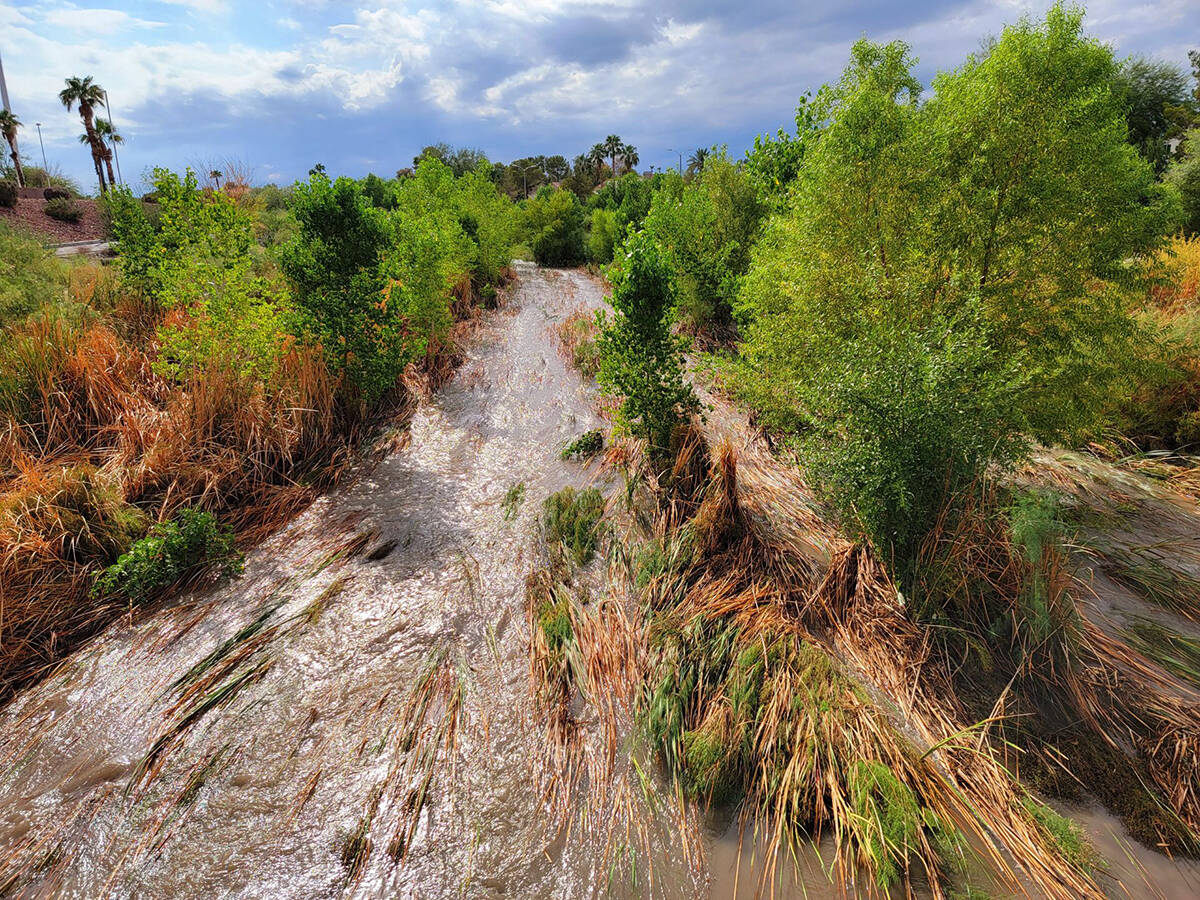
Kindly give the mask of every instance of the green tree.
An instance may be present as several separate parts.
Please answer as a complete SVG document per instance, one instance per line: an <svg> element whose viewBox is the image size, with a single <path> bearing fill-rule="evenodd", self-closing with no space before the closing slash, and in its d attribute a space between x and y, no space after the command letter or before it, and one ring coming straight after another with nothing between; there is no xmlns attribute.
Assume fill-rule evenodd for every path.
<svg viewBox="0 0 1200 900"><path fill-rule="evenodd" d="M710 152L708 148L700 147L695 150L689 157L687 171L690 174L696 174L703 170L705 162Z"/></svg>
<svg viewBox="0 0 1200 900"><path fill-rule="evenodd" d="M679 319L693 330L727 326L732 322L732 309L741 279L749 265L751 249L758 237L766 209L746 175L723 152L708 156L699 174L688 183L675 172L666 174L644 222L645 229L658 243L676 274L680 286Z"/></svg>
<svg viewBox="0 0 1200 900"><path fill-rule="evenodd" d="M385 261L395 242L394 228L386 213L372 206L356 181L343 177L332 182L322 174L314 174L309 181L295 184L291 208L299 226L297 237L283 248L280 261L284 272L296 287L296 303L311 319L337 371L345 371L369 402L391 387L410 356L402 310L387 302Z"/></svg>
<svg viewBox="0 0 1200 900"><path fill-rule="evenodd" d="M1178 192L1183 208L1183 227L1190 234L1200 234L1200 127L1187 132L1182 146L1187 149L1186 154L1169 168L1165 175L1165 181Z"/></svg>
<svg viewBox="0 0 1200 900"><path fill-rule="evenodd" d="M1133 56L1123 62L1115 76L1115 85L1124 96L1128 109L1128 141L1160 172L1165 170L1170 154L1167 138L1180 136L1175 133L1180 113L1194 115L1196 111L1196 100L1189 89L1187 76L1181 68L1169 62L1154 60L1141 56Z"/></svg>
<svg viewBox="0 0 1200 900"><path fill-rule="evenodd" d="M699 408L697 399L683 377L683 342L671 333L671 317L675 302L675 286L670 266L653 240L642 232L631 234L621 248L611 274L613 290L610 300L614 313L611 321L602 315L598 319L601 330L598 339L600 366L597 379L604 391L621 398L620 421L636 436L646 440L652 455L661 460L668 451L673 429Z"/></svg>
<svg viewBox="0 0 1200 900"><path fill-rule="evenodd" d="M1136 261L1155 248L1173 213L1169 192L1157 185L1151 167L1127 144L1124 99L1113 87L1117 66L1108 47L1081 34L1081 13L1056 5L1041 24L1023 20L957 70L937 76L931 100L922 106L906 45L857 43L842 81L818 96L814 118L828 125L805 140L804 162L790 191L788 210L773 218L757 249L739 300L749 327L742 386L772 424L794 434L808 466L849 523L905 569L939 510L990 469L1020 459L1026 440L1074 440L1099 426L1113 396L1134 376L1144 337L1129 309L1140 290Z"/></svg>
<svg viewBox="0 0 1200 900"><path fill-rule="evenodd" d="M526 227L534 257L538 264L548 266L570 266L582 263L585 257L584 212L575 194L568 190L556 189L546 187L527 203L525 214Z"/></svg>

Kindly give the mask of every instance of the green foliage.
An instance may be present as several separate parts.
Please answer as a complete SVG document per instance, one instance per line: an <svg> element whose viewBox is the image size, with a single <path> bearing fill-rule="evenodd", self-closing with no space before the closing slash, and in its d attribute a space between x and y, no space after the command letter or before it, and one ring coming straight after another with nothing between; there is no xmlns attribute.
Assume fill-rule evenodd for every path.
<svg viewBox="0 0 1200 900"><path fill-rule="evenodd" d="M1020 460L1027 435L1043 441L1076 440L1099 427L1113 397L1131 384L1149 339L1128 311L1140 294L1138 259L1155 248L1172 214L1171 199L1125 138L1124 106L1111 87L1116 68L1110 49L1080 34L1080 14L1055 6L1042 24L1022 21L958 70L936 77L934 96L922 106L906 45L857 43L842 82L819 95L815 119L829 124L809 142L785 211L771 219L738 300L748 328L742 389L773 426L793 431L805 458L848 523L902 563L909 560L946 499L976 483L989 466Z"/></svg>
<svg viewBox="0 0 1200 900"><path fill-rule="evenodd" d="M674 279L664 254L647 234L640 232L630 235L620 251L612 273L613 292L610 301L615 314L610 321L600 313L598 344L600 363L597 379L603 390L622 399L618 418L632 433L648 442L652 455L661 457L668 451L672 430L700 407L695 396L683 377L683 342L671 333L671 315L676 299Z"/></svg>
<svg viewBox="0 0 1200 900"><path fill-rule="evenodd" d="M319 172L295 186L292 209L299 226L298 236L283 248L280 266L295 286L297 306L310 318L336 371L344 371L369 402L391 388L406 363L422 348L413 347L406 313L412 299L425 300L411 285L389 285L386 269L388 255L395 243L395 228L387 214L371 205L356 181L342 177L333 182ZM414 255L423 256L429 251L419 230L412 236L423 242Z"/></svg>
<svg viewBox="0 0 1200 900"><path fill-rule="evenodd" d="M18 188L15 181L7 180L0 180L0 207L5 208L15 208L18 200Z"/></svg>
<svg viewBox="0 0 1200 900"><path fill-rule="evenodd" d="M1186 119L1194 116L1200 107L1189 89L1187 74L1178 66L1171 63L1134 55L1122 62L1115 76L1114 84L1124 100L1127 109L1128 141L1159 173L1166 167L1170 154L1167 138L1175 137L1181 112Z"/></svg>
<svg viewBox="0 0 1200 900"><path fill-rule="evenodd" d="M214 567L226 575L241 572L241 557L234 547L234 536L231 528L221 525L210 512L194 508L183 508L171 520L153 525L147 536L137 541L119 559L100 574L93 589L94 595L120 597L138 604L152 598L155 593L193 574L203 567Z"/></svg>
<svg viewBox="0 0 1200 900"><path fill-rule="evenodd" d="M789 186L799 173L804 160L805 148L814 136L817 128L817 112L810 95L806 94L800 98L795 115L796 131L794 135L780 128L775 138L765 135L755 136L753 148L746 153L745 170L746 177L755 188L761 200L776 209L783 205Z"/></svg>
<svg viewBox="0 0 1200 900"><path fill-rule="evenodd" d="M1025 809L1047 837L1052 840L1066 859L1081 870L1089 871L1095 869L1096 859L1095 850L1088 844L1079 825L1070 819L1063 816L1046 804L1028 794L1021 798Z"/></svg>
<svg viewBox="0 0 1200 900"><path fill-rule="evenodd" d="M126 187L116 186L110 190L107 200L120 270L130 283L156 298L163 298L175 291L187 292L196 289L197 278L226 269L235 269L245 264L254 239L251 219L225 193L200 191L196 175L189 168L182 177L165 169L155 169L153 175L154 192L157 197L157 219L151 222L144 204Z"/></svg>
<svg viewBox="0 0 1200 900"><path fill-rule="evenodd" d="M873 825L862 832L866 837L860 849L870 859L878 887L885 889L899 883L911 855L916 855L924 825L921 805L911 788L900 781L886 765L874 760L856 760L847 773L850 799L856 816Z"/></svg>
<svg viewBox="0 0 1200 900"><path fill-rule="evenodd" d="M83 218L83 210L77 203L70 199L62 197L56 197L47 201L44 210L46 215L55 220L72 223L78 223Z"/></svg>
<svg viewBox="0 0 1200 900"><path fill-rule="evenodd" d="M534 258L539 265L550 266L573 266L582 263L585 259L583 210L575 194L567 190L545 188L528 202L525 211L525 226Z"/></svg>
<svg viewBox="0 0 1200 900"><path fill-rule="evenodd" d="M723 152L707 155L703 170L688 184L675 174L664 176L663 187L655 196L644 226L663 251L676 275L680 289L679 318L694 330L729 323L740 280L749 266L751 248L757 239L766 209L749 179Z"/></svg>
<svg viewBox="0 0 1200 900"><path fill-rule="evenodd" d="M604 512L604 498L597 488L590 488L577 492L570 486L546 498L543 507L542 526L546 542L552 547L562 545L577 565L584 565L593 557L599 544L600 537L599 524Z"/></svg>
<svg viewBox="0 0 1200 900"><path fill-rule="evenodd" d="M66 270L64 265L31 236L0 222L0 325L7 325L18 321L46 304L54 304L62 298L66 283Z"/></svg>
<svg viewBox="0 0 1200 900"><path fill-rule="evenodd" d="M616 212L606 208L595 208L591 213L588 237L588 246L587 255L590 262L602 265L612 262L614 254L614 249L618 236Z"/></svg>
<svg viewBox="0 0 1200 900"><path fill-rule="evenodd" d="M1188 156L1170 166L1165 175L1165 181L1177 191L1182 206L1184 230L1190 235L1200 234L1200 127L1188 132L1184 144L1188 149Z"/></svg>
<svg viewBox="0 0 1200 900"><path fill-rule="evenodd" d="M216 362L236 372L269 382L301 324L284 287L277 280L254 274L254 226L250 214L224 193L200 191L195 174L189 170L183 177L160 168L155 170L156 218L151 221L146 205L124 187L115 187L109 192L108 206L119 251L118 264L127 282L142 289L163 307L183 314L168 318L158 331L162 348L154 367L168 378L183 378Z"/></svg>
<svg viewBox="0 0 1200 900"><path fill-rule="evenodd" d="M586 459L594 456L603 450L604 444L604 435L599 429L593 429L585 432L567 444L562 450L560 455L563 460L578 459Z"/></svg>
<svg viewBox="0 0 1200 900"><path fill-rule="evenodd" d="M502 507L505 521L510 521L515 518L524 500L526 492L526 486L524 481L520 481L510 486L505 495L502 502Z"/></svg>

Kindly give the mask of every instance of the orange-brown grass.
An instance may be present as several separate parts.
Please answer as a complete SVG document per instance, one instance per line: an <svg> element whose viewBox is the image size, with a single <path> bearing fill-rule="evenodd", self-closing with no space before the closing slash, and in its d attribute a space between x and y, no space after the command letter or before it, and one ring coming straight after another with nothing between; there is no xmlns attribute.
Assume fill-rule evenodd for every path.
<svg viewBox="0 0 1200 900"><path fill-rule="evenodd" d="M118 614L122 606L88 596L95 574L129 546L140 530L128 526L133 519L165 520L184 505L206 507L236 528L241 546L254 544L307 505L346 469L368 420L358 403L345 401L318 348L294 344L286 347L268 384L214 360L181 382L168 381L155 373L157 313L153 305L124 293L105 269L84 266L71 270L70 297L85 312L69 317L49 309L10 329L0 342L0 702ZM402 415L412 409L411 388L418 380L432 386L447 378L457 357L456 334L407 375L390 410Z"/></svg>

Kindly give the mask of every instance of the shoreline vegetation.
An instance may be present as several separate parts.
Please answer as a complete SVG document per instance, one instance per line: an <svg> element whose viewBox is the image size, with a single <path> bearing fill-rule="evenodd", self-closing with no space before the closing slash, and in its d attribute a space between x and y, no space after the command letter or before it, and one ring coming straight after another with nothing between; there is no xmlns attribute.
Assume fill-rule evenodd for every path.
<svg viewBox="0 0 1200 900"><path fill-rule="evenodd" d="M560 354L591 385L608 424L553 450L560 459L621 474L626 489L610 497L584 481L550 496L535 519L536 559L525 582L531 686L545 727L547 803L563 829L576 817L631 868L610 804L653 764L674 791L685 854L699 844L697 811L727 810L767 846L766 883L806 845L832 839L834 878L847 890L884 895L1103 897L1113 885L1081 829L1050 802L1097 799L1145 846L1174 858L1200 858L1200 227L1200 52L1194 89L1168 104L1183 143L1133 128L1145 61L1123 61L1084 31L1082 10L1055 4L1042 20L1022 19L926 88L907 44L856 42L841 79L800 100L793 130L760 138L740 161L720 147L696 151L685 173L637 174L638 151L614 134L572 162L558 155L491 164L480 152L433 144L394 178L330 178L320 165L289 189L158 169L145 197L112 183L101 200L117 252L113 264L58 262L31 237L0 222L0 704L118 617L208 579L238 576L242 554L343 478L383 423L402 426L420 398L450 377L474 312L499 305L516 257L550 267L586 266L612 289L602 312L583 307L553 328ZM527 486L511 485L498 513L515 520ZM92 147L100 184L105 185L103 141Z"/></svg>

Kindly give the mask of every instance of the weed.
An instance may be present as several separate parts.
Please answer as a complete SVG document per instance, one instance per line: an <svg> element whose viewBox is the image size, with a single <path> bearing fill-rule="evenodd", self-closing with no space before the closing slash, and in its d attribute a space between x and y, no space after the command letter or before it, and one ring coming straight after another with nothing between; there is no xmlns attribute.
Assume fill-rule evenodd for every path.
<svg viewBox="0 0 1200 900"><path fill-rule="evenodd" d="M600 537L599 524L604 512L604 497L597 488L589 488L576 492L574 488L567 487L544 500L542 523L545 540L552 547L561 545L577 565L583 565L590 561L599 546Z"/></svg>
<svg viewBox="0 0 1200 900"><path fill-rule="evenodd" d="M505 521L511 521L516 517L524 500L526 489L525 481L521 481L513 484L508 488L502 501L502 508Z"/></svg>
<svg viewBox="0 0 1200 900"><path fill-rule="evenodd" d="M154 525L148 535L134 543L132 547L98 577L93 591L96 596L120 596L137 603L145 602L158 591L187 577L203 567L214 567L226 575L241 572L241 555L235 551L233 529L221 525L210 512L193 508L185 508L169 521Z"/></svg>
<svg viewBox="0 0 1200 900"><path fill-rule="evenodd" d="M602 451L604 447L604 435L599 429L592 429L585 432L564 446L560 454L561 459L565 460L578 459L583 460L591 458Z"/></svg>
<svg viewBox="0 0 1200 900"><path fill-rule="evenodd" d="M1087 842L1079 825L1058 813L1049 806L1030 795L1026 795L1022 800L1025 808L1043 831L1055 844L1066 858L1079 868L1085 870L1094 868L1096 864L1095 851Z"/></svg>

